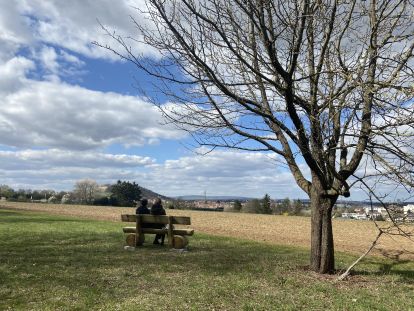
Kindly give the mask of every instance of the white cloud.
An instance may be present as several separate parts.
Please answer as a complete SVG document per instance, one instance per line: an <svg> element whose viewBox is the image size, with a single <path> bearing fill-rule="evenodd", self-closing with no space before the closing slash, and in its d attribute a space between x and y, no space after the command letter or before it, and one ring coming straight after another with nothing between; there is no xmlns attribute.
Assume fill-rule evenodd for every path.
<svg viewBox="0 0 414 311"><path fill-rule="evenodd" d="M0 62L0 94L2 97L7 94L10 94L19 90L23 87L26 81L25 75L31 70L35 68L34 62L26 58L22 57L15 57L2 64ZM4 101L1 106L5 107Z"/></svg>
<svg viewBox="0 0 414 311"><path fill-rule="evenodd" d="M66 168L73 167L77 168L82 167L93 169L108 168L134 168L146 166L154 163L156 161L148 157L143 157L135 155L115 154L110 154L98 152L90 152L70 151L57 149L37 150L28 149L20 151L0 151L0 169L18 171L51 169L57 167L62 167Z"/></svg>
<svg viewBox="0 0 414 311"><path fill-rule="evenodd" d="M22 51L33 60L39 61L44 71L40 77L46 80L58 81L61 76L83 73L80 69L85 63L73 54L77 53L92 58L101 58L114 61L121 59L113 53L91 43L96 41L103 45L111 46L117 49L122 49L117 44L101 27L98 20L109 30L126 37L137 32L129 16L135 16L144 24L146 20L135 7L144 7L144 1L120 1L116 3L108 0L92 1L75 0L71 1L49 0L22 0L18 1L2 1L2 9L0 13L0 64L8 61ZM154 56L159 54L156 50L136 41L126 38L127 44L136 52Z"/></svg>
<svg viewBox="0 0 414 311"><path fill-rule="evenodd" d="M132 146L158 143L162 139L178 139L186 136L171 126L161 126L162 116L159 110L141 98L109 92L94 91L62 82L61 77L77 75L85 64L75 53L94 58L119 59L111 53L90 43L95 40L105 44L113 43L98 24L97 18L110 29L114 29L121 33L130 33L134 28L127 15L136 13L127 1L115 3L111 1L63 1L23 0L19 1L3 1L0 14L0 94L2 98L0 113L0 144L15 151L0 151L0 174L2 181L16 187L70 188L77 179L91 177L106 183L119 179L131 179L141 176L136 171L152 164L156 160L146 157L117 154L107 154L97 151L113 144ZM138 44L132 44L140 52L153 53Z"/></svg>
<svg viewBox="0 0 414 311"><path fill-rule="evenodd" d="M95 1L73 0L69 1L51 0L46 1L42 0L27 0L25 1L19 1L15 10L21 14L31 17L31 30L35 39L38 41L68 49L92 58L105 58L115 60L120 59L112 53L104 49L91 44L92 41L97 41L104 45L116 46L115 42L103 31L97 20L99 20L104 26L120 35L125 36L136 33L135 27L128 16L135 16L142 22L146 21L134 7L144 8L144 1L115 1L105 0ZM154 55L158 53L154 50L133 40L129 40L128 43L136 52L141 52L147 55Z"/></svg>
<svg viewBox="0 0 414 311"><path fill-rule="evenodd" d="M215 151L203 156L194 155L182 157L176 160L168 160L163 163L157 164L154 159L137 156L108 154L90 151L82 152L56 150L48 150L0 151L0 172L3 182L15 188L28 188L35 189L46 188L58 190L64 189L71 190L75 182L80 179L89 178L96 180L100 183L112 183L119 179L134 181L143 186L163 194L173 196L191 194L201 194L205 191L211 195L234 195L262 197L267 192L274 198L283 198L288 196L294 198L304 196L294 182L289 172L279 168L274 156L266 154L231 151Z"/></svg>
<svg viewBox="0 0 414 311"><path fill-rule="evenodd" d="M0 94L2 98L0 114L0 144L20 148L42 147L75 150L100 148L115 143L131 146L157 143L161 139L177 139L185 136L170 126L161 126L162 116L158 110L141 98L121 95L116 93L94 91L61 82L61 77L74 75L80 72L84 62L71 52L74 51L92 57L115 58L102 49L91 44L93 40L102 41L103 45L109 43L108 36L100 36L104 33L95 19L99 18L105 25L121 31L131 32L133 27L128 16L136 11L127 0L115 4L111 1L53 1L32 0L28 1L5 1L0 14L0 43L5 43L0 50ZM15 54L22 48L28 48L23 57ZM29 77L35 77L41 80L35 80ZM134 2L138 6L143 4Z"/></svg>
<svg viewBox="0 0 414 311"><path fill-rule="evenodd" d="M65 61L69 63L73 64L77 66L83 66L84 64L84 62L82 61L77 57L62 50L61 52L60 50L60 57Z"/></svg>
<svg viewBox="0 0 414 311"><path fill-rule="evenodd" d="M40 189L63 190L72 190L74 185L78 180L91 178L96 180L103 184L114 183L117 179L128 180L133 180L136 174L131 174L131 170L124 170L104 167L100 168L72 167L56 167L52 168L39 170L38 169L18 170L8 170L0 169L0 173L2 177L2 183L6 184L16 189Z"/></svg>
<svg viewBox="0 0 414 311"><path fill-rule="evenodd" d="M14 55L22 45L29 45L33 39L29 26L29 19L21 15L17 6L17 2L13 1L1 1L0 20L0 62L4 62L14 56Z"/></svg>
<svg viewBox="0 0 414 311"><path fill-rule="evenodd" d="M13 147L28 148L32 146L76 150L100 148L115 143L127 145L141 145L153 143L159 139L176 139L184 137L184 133L177 130L170 126L161 126L162 118L160 111L152 105L137 97L108 92L93 91L81 87L58 82L29 80L25 76L26 72L34 66L30 60L22 57L16 57L0 67L0 92L3 96L0 113L0 144Z"/></svg>
<svg viewBox="0 0 414 311"><path fill-rule="evenodd" d="M190 155L160 163L151 158L134 155L123 155L109 154L92 151L68 151L56 149L46 150L0 151L0 174L2 178L2 182L16 188L71 190L77 180L88 178L96 180L100 184L114 183L118 179L133 181L158 193L169 196L176 196L192 194L202 195L205 190L208 195L236 195L250 197L262 197L266 192L273 198L306 198L305 193L298 188L290 172L281 166L276 156L270 154L224 150L214 151L206 155ZM362 200L367 198L365 193L356 188L352 192L351 200ZM385 184L378 187L385 191L393 186ZM305 173L307 168L302 167Z"/></svg>
<svg viewBox="0 0 414 311"><path fill-rule="evenodd" d="M41 62L42 66L46 72L45 76L43 77L47 80L54 81L59 81L59 73L60 65L58 61L58 55L53 47L43 46L38 56Z"/></svg>
<svg viewBox="0 0 414 311"><path fill-rule="evenodd" d="M273 198L283 198L288 196L292 198L306 197L296 185L290 172L282 168L275 155L262 153L231 151L214 151L204 155L182 157L176 160L168 160L161 164L152 165L151 174L145 177L145 182L148 187L163 194L170 195L203 194L205 190L209 195L233 195L262 197L265 193L269 193Z"/></svg>
<svg viewBox="0 0 414 311"><path fill-rule="evenodd" d="M0 151L0 175L3 177L1 183L7 184L15 188L38 189L71 190L76 181L81 179L90 178L97 180L101 183L112 183L118 179L129 180L135 179L141 175L137 172L152 164L156 161L149 157L144 157L135 155L117 154L112 154L90 151L70 151L57 149L41 150L35 150L29 149L20 151Z"/></svg>

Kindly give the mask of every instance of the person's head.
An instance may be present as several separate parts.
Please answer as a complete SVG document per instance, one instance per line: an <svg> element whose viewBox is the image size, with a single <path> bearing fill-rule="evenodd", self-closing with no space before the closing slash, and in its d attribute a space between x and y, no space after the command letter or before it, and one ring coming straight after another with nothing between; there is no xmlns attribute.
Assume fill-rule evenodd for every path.
<svg viewBox="0 0 414 311"><path fill-rule="evenodd" d="M160 198L156 198L154 202L154 205L157 206L161 206L162 201L161 200Z"/></svg>
<svg viewBox="0 0 414 311"><path fill-rule="evenodd" d="M143 200L142 198L140 202L141 206L143 206L144 207L148 205L148 200L145 198L143 198Z"/></svg>

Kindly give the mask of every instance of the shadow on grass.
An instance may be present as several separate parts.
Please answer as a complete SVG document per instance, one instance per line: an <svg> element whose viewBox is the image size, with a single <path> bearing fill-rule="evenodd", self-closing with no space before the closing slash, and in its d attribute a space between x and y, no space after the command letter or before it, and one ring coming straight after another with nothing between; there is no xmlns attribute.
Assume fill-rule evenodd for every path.
<svg viewBox="0 0 414 311"><path fill-rule="evenodd" d="M357 266L355 270L351 272L351 275L378 276L383 276L387 275L392 276L399 276L401 282L408 284L414 284L414 269L413 262L409 260L402 260L382 259L370 257L366 259L362 262L362 265L368 265L372 268L368 270L363 270Z"/></svg>
<svg viewBox="0 0 414 311"><path fill-rule="evenodd" d="M5 216L21 216L22 214L21 212L17 212L14 210L5 208L0 205L0 215Z"/></svg>
<svg viewBox="0 0 414 311"><path fill-rule="evenodd" d="M34 223L42 223L63 222L88 222L89 220L73 218L65 218L57 216L52 216L48 214L37 213L17 211L2 208L0 211L0 218L1 216L0 224L4 223L9 224L17 223L15 224Z"/></svg>
<svg viewBox="0 0 414 311"><path fill-rule="evenodd" d="M212 276L219 275L244 274L256 277L270 273L291 271L308 264L308 250L285 246L273 246L234 238L216 237L196 233L194 237L190 237L189 251L183 253L172 251L166 246L151 245L153 235L147 235L145 245L132 252L124 250L124 235L121 230L122 224L79 219L67 217L8 211L0 210L0 224L7 224L7 230L0 235L7 233L7 239L0 241L0 264L5 263L10 272L0 271L0 276L11 279L16 278L18 273L29 274L38 281L51 274L57 276L48 280L53 283L65 278L73 281L66 284L76 287L79 281L88 284L90 274L100 275L98 279L104 279L114 271L122 274L136 276L158 277L158 272L164 275L180 273L191 275L200 275ZM414 271L403 268L407 262L395 262L373 259L363 263L369 266L368 271L357 270L352 274L369 275L395 275L408 284L413 284Z"/></svg>
<svg viewBox="0 0 414 311"><path fill-rule="evenodd" d="M306 252L287 247L280 247L276 249L259 243L220 237L212 237L196 233L194 237L190 237L189 251L182 253L170 250L167 246L151 245L153 235L147 235L145 245L132 252L124 250L124 235L121 229L123 224L98 222L67 217L6 211L0 211L0 225L6 224L7 230L0 233L8 237L0 245L0 253L2 260L23 270L31 271L38 270L42 274L42 266L46 266L50 269L59 269L63 267L67 269L92 267L95 272L104 268L121 269L133 271L138 264L140 271L145 270L152 271L198 273L213 275L219 275L243 272L247 273L265 273L271 266L275 266L279 269L293 269L301 258L307 258ZM141 269L144 264L146 269Z"/></svg>

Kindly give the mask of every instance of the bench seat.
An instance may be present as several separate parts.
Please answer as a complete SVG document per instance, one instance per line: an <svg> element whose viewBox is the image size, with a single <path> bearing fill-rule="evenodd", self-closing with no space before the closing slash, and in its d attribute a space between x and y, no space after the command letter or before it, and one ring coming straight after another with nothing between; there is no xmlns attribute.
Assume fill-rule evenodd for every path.
<svg viewBox="0 0 414 311"><path fill-rule="evenodd" d="M143 228L141 229L142 233L157 234L168 234L168 229L163 229L147 228ZM173 234L176 235L185 235L192 236L194 233L194 229L173 229ZM136 227L124 227L123 230L124 233L136 233Z"/></svg>

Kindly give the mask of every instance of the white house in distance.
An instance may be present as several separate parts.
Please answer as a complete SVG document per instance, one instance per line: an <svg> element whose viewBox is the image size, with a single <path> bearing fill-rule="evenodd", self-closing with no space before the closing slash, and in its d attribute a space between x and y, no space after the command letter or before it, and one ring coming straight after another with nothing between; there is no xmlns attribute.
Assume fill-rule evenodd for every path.
<svg viewBox="0 0 414 311"><path fill-rule="evenodd" d="M364 213L357 213L346 212L342 213L342 218L352 219L363 220L367 220L368 218L366 214Z"/></svg>
<svg viewBox="0 0 414 311"><path fill-rule="evenodd" d="M361 220L369 220L376 219L379 217L389 221L390 219L389 213L392 213L394 221L399 222L414 222L414 204L408 204L407 206L401 207L394 205L388 206L389 210L387 211L384 207L380 206L366 206L356 209L355 208L355 212L346 212L342 213L342 218L354 219Z"/></svg>
<svg viewBox="0 0 414 311"><path fill-rule="evenodd" d="M406 216L409 212L414 213L414 204L409 204L403 207L404 216L405 214Z"/></svg>
<svg viewBox="0 0 414 311"><path fill-rule="evenodd" d="M365 206L364 208L365 212L367 215L372 213L375 214L386 214L386 209L384 207L380 206Z"/></svg>

